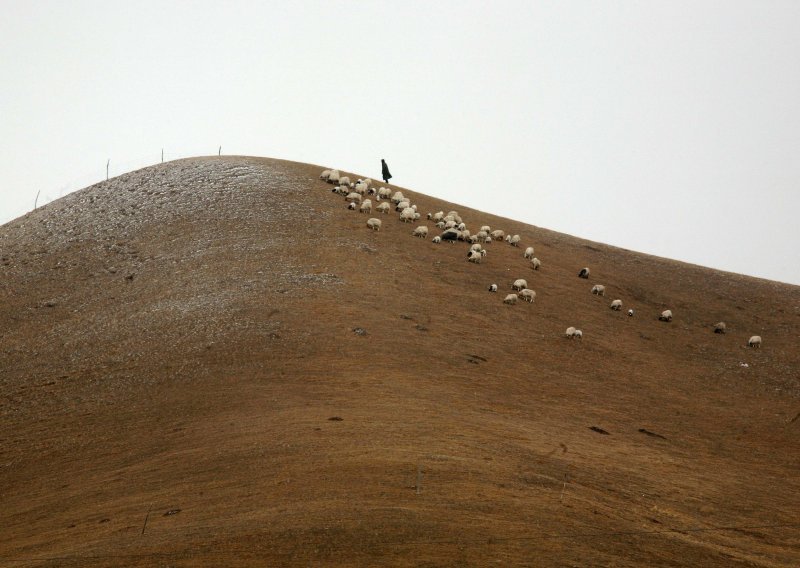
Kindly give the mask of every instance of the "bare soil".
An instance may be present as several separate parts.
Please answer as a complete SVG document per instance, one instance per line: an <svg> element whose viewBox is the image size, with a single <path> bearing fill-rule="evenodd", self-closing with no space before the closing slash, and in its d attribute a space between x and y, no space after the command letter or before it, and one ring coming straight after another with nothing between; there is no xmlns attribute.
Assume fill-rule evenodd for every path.
<svg viewBox="0 0 800 568"><path fill-rule="evenodd" d="M404 189L432 230L428 240L410 236L415 225L400 223L397 213L365 215L349 210L319 177L322 166L251 157L194 158L146 168L76 192L0 227L0 566L796 566L800 564L800 287L717 271L599 244L491 215ZM465 244L432 244L435 230L423 213L456 209L473 232L484 223L522 236L521 248L494 241L480 265L467 262ZM502 303L518 277L538 293L534 303ZM543 267L534 272L522 252L532 245ZM583 329L582 340L563 336L568 325ZM750 335L762 335L761 350L746 347ZM379 233L366 228L366 218L381 217ZM593 284L606 285L605 298L589 293ZM726 321L728 334L713 334L713 324ZM664 308L673 310L673 322L657 321ZM609 310L610 301L623 300L623 312ZM576 276L582 266L591 268L589 281Z"/></svg>

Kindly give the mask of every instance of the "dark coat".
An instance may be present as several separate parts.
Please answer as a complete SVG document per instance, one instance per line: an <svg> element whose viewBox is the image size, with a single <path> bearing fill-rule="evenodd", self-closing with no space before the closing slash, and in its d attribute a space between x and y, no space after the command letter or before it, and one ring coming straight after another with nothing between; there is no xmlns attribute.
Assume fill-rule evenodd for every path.
<svg viewBox="0 0 800 568"><path fill-rule="evenodd" d="M383 179L388 182L388 180L392 178L392 176L389 170L387 163L383 159L381 160L382 166L382 179Z"/></svg>

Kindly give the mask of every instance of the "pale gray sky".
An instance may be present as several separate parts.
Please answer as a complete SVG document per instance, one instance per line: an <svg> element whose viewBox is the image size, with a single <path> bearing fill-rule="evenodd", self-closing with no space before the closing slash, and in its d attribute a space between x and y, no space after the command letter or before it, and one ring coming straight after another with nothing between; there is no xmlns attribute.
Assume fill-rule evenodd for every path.
<svg viewBox="0 0 800 568"><path fill-rule="evenodd" d="M104 179L107 158L112 176L160 161L162 147L169 158L216 153L258 155L317 163L380 178L380 157L390 164L395 184L533 224L622 247L736 272L800 284L800 193L800 1L657 2L302 2L55 2L0 0L0 223L31 210L38 190L40 204Z"/></svg>

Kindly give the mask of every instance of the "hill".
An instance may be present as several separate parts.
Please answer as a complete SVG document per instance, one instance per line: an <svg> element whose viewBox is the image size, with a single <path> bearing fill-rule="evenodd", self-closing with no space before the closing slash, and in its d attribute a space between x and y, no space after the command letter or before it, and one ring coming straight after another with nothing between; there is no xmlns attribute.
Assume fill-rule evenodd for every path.
<svg viewBox="0 0 800 568"><path fill-rule="evenodd" d="M640 254L513 221L401 189L424 212L456 209L471 229L485 224L521 235L523 249L495 241L480 265L466 262L466 246L415 238L393 211L376 233L319 179L320 166L251 157L216 157L183 160L146 168L76 192L0 227L0 416L1 564L12 566L368 566L796 566L800 560L800 417L800 288ZM501 301L516 278L526 278L537 294L535 303L506 306ZM532 244L543 267L534 273L521 252ZM608 308L615 297L636 311L634 318ZM563 332L570 324L583 329L583 340L566 340ZM746 348L750 335L764 337L762 349ZM676 315L670 324L656 319L668 307ZM606 285L605 298L589 293L594 283ZM725 336L711 332L720 319L729 325ZM583 265L592 268L589 281L576 277Z"/></svg>

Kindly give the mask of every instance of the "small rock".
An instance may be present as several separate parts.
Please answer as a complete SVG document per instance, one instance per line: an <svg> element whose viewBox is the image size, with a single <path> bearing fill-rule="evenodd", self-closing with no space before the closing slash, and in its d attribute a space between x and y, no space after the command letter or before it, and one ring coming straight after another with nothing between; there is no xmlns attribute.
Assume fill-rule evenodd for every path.
<svg viewBox="0 0 800 568"><path fill-rule="evenodd" d="M353 328L353 332L357 335L361 336L365 336L367 335L367 331L365 329L358 327L357 328Z"/></svg>

